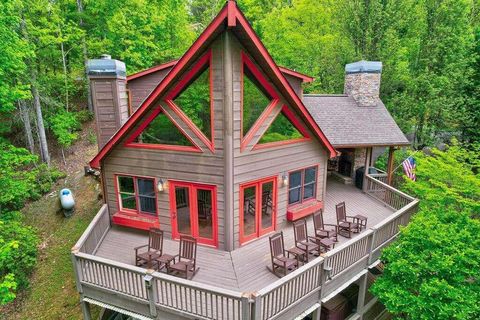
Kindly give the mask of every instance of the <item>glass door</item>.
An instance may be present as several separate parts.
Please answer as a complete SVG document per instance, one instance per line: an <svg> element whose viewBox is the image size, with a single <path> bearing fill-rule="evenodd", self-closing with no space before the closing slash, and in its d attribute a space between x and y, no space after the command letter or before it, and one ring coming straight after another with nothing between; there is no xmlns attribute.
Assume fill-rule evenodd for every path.
<svg viewBox="0 0 480 320"><path fill-rule="evenodd" d="M276 212L276 177L273 177L241 185L240 188L240 242L243 243L251 240L275 230Z"/></svg>
<svg viewBox="0 0 480 320"><path fill-rule="evenodd" d="M217 246L217 225L216 202L216 187L214 186L183 182L170 181L170 195L172 226L172 235L174 239L178 239L182 235L189 235L195 237L201 243Z"/></svg>

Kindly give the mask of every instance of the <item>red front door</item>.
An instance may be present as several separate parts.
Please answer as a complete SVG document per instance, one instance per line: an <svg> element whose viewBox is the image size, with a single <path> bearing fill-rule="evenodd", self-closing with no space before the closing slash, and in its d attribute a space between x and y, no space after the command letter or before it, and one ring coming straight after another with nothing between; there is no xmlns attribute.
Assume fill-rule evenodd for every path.
<svg viewBox="0 0 480 320"><path fill-rule="evenodd" d="M194 237L201 243L216 246L218 245L217 236L217 226L216 187L211 185L207 185L185 182L170 181L170 199L172 226L172 235L174 239L178 239L180 235L189 235Z"/></svg>
<svg viewBox="0 0 480 320"><path fill-rule="evenodd" d="M240 243L246 242L261 236L275 230L276 214L277 188L276 177L272 177L240 185Z"/></svg>

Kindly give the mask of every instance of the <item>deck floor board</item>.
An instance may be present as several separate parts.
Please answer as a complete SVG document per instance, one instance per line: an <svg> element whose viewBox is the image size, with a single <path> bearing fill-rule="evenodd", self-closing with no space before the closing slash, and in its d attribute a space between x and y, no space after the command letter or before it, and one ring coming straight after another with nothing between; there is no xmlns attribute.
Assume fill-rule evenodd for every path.
<svg viewBox="0 0 480 320"><path fill-rule="evenodd" d="M268 235L251 242L231 252L222 251L208 246L198 246L197 253L197 263L199 270L195 276L194 281L232 290L244 292L256 291L279 279L266 268L270 265L270 257ZM360 214L368 217L367 228L372 227L393 213L394 211L352 186L344 185L334 181L328 181L325 200L324 217L325 223L336 224L335 204L345 201L348 215ZM134 247L147 244L147 232L114 226L109 231L100 246L96 254L101 257L110 259L128 264L134 264ZM283 229L286 249L294 245L293 228L290 225ZM164 252L174 254L178 253L178 242L170 239L164 239ZM308 218L308 230L310 234L313 230L312 219ZM339 244L349 239L339 236Z"/></svg>

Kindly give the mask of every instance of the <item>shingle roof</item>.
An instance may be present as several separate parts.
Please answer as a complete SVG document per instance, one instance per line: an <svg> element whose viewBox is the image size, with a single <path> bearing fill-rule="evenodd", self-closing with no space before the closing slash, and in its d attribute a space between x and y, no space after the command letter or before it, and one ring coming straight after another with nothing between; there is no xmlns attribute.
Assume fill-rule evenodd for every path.
<svg viewBox="0 0 480 320"><path fill-rule="evenodd" d="M375 107L359 107L356 103L353 98L345 95L309 95L305 94L303 99L303 103L328 139L335 147L371 146L402 145L409 145L408 141L382 102Z"/></svg>

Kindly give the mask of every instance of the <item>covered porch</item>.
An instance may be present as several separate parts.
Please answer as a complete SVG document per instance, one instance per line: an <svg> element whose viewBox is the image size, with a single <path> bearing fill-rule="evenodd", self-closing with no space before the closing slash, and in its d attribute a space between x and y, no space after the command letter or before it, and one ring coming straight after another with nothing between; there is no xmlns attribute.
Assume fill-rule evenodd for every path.
<svg viewBox="0 0 480 320"><path fill-rule="evenodd" d="M197 265L199 269L193 280L197 282L222 288L242 292L256 292L279 279L265 268L270 265L270 253L268 235L250 242L231 252L223 251L207 246L199 245L197 253ZM347 214L352 215L360 214L368 217L367 230L393 214L395 210L351 185L344 185L330 178L327 184L324 211L324 217L325 223L336 224L335 204L346 201ZM148 232L113 226L106 234L95 253L96 256L127 264L134 265L134 247L143 245L148 242ZM286 249L294 246L294 238L292 226L290 222L283 230ZM178 241L164 239L164 252L171 254L178 254ZM309 234L313 235L313 225L312 218L307 218ZM339 235L337 246L349 240ZM354 238L360 236L364 230L359 234L354 234Z"/></svg>

